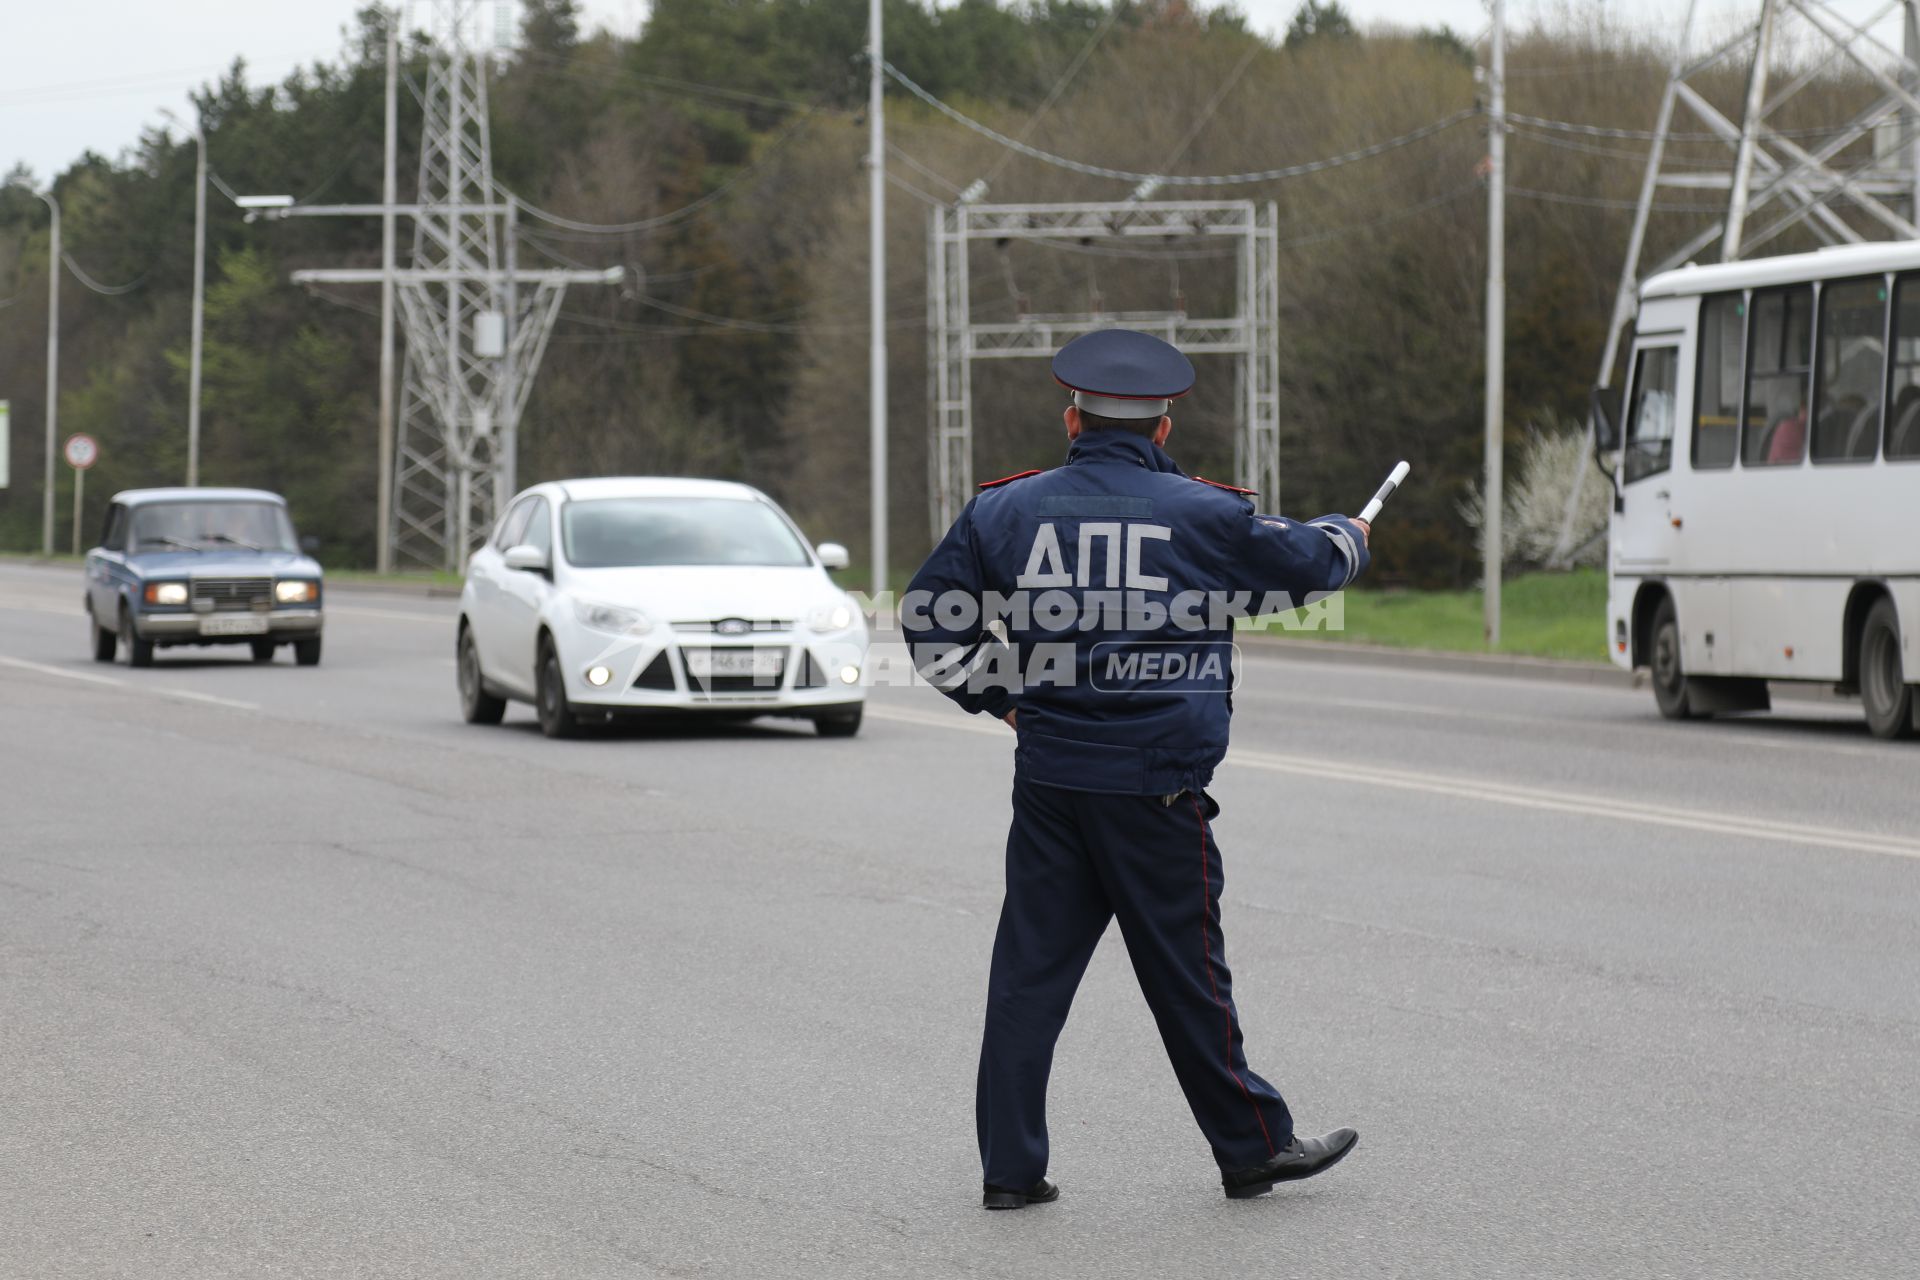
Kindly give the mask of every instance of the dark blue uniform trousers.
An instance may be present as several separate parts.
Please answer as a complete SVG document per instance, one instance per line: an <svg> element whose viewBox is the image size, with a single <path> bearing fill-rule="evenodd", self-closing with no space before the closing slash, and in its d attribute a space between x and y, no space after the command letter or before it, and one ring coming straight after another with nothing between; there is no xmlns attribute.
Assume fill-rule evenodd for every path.
<svg viewBox="0 0 1920 1280"><path fill-rule="evenodd" d="M1222 1168L1261 1165L1293 1139L1292 1118L1278 1091L1247 1067L1225 959L1219 905L1224 871L1209 823L1219 810L1210 798L1187 791L1166 804L1161 797L1087 793L1016 780L1006 859L1006 893L995 942L977 1089L977 1126L986 1183L1013 1188L1029 1187L1047 1172L1049 1152L1044 1103L1054 1048L1084 970L1110 919L1117 918L1132 964L1192 1113Z"/></svg>

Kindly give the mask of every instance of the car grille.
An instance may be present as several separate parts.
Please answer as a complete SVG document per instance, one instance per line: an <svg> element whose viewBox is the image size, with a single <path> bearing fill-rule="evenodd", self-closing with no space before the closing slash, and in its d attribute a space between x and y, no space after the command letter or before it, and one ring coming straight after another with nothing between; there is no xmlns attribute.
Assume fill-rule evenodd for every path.
<svg viewBox="0 0 1920 1280"><path fill-rule="evenodd" d="M792 629L795 623L791 620L767 619L754 620L734 618L706 621L686 621L673 623L673 631L685 633L708 634L746 634L770 632L784 632ZM730 624L731 630L721 630L723 623ZM738 629L744 624L744 630Z"/></svg>
<svg viewBox="0 0 1920 1280"><path fill-rule="evenodd" d="M195 579L192 584L192 600L196 606L218 610L241 610L269 604L272 596L271 579L266 577L251 578Z"/></svg>

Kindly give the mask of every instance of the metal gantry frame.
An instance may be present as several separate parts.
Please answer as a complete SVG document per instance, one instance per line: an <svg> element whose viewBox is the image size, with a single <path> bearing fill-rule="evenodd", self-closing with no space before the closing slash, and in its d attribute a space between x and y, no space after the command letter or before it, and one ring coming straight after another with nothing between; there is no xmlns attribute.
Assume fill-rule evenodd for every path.
<svg viewBox="0 0 1920 1280"><path fill-rule="evenodd" d="M938 540L973 494L973 416L971 372L975 360L1049 357L1063 344L1086 333L1122 326L1154 334L1191 355L1236 355L1235 480L1277 506L1279 494L1278 214L1274 203L1237 200L1013 204L957 203L932 210L929 235L929 511L932 536ZM1169 240L1220 239L1236 239L1236 307L1231 317L1194 319L1183 310L1028 314L1010 322L977 322L971 319L969 249L971 242L1110 240L1148 246Z"/></svg>
<svg viewBox="0 0 1920 1280"><path fill-rule="evenodd" d="M394 562L456 571L515 489L518 423L568 284L619 282L622 270L524 270L516 264L517 204L492 178L486 63L495 45L483 19L484 0L430 0L432 45L425 82L418 92L424 115L416 203L392 209L415 220L412 263L391 273L405 343L390 525L381 535L390 540ZM296 271L295 282L380 283L387 274L382 268ZM384 213L386 206L295 209L288 212Z"/></svg>

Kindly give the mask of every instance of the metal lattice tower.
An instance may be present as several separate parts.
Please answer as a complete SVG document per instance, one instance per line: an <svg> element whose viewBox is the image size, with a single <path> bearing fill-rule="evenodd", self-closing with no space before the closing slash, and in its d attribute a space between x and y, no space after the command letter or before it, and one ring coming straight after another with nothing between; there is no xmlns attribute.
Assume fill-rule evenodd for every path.
<svg viewBox="0 0 1920 1280"><path fill-rule="evenodd" d="M1829 0L1761 0L1755 21L1726 40L1697 54L1690 47L1697 0L1689 0L1647 162L1600 372L1601 386L1607 386L1642 278L1684 263L1718 242L1721 261L1753 256L1793 229L1803 228L1822 244L1858 243L1872 238L1920 238L1916 212L1920 204L1920 34L1916 32L1918 0L1884 0L1863 24L1850 20ZM1850 65L1879 91L1863 110L1818 132L1776 126L1787 104L1836 65ZM1648 225L1662 190L1726 192L1726 212L1689 233L1672 252L1644 272L1641 265ZM1740 119L1733 119L1710 102L1697 85L1704 77L1744 64L1747 87ZM1683 162L1672 153L1704 131L1719 162L1700 163L1697 145ZM1891 48L1874 33L1896 14L1902 21L1904 53ZM1770 81L1772 72L1790 64L1791 76L1777 88Z"/></svg>
<svg viewBox="0 0 1920 1280"><path fill-rule="evenodd" d="M975 204L963 201L932 211L929 241L930 532L937 542L973 493L971 367L974 360L1047 357L1073 338L1105 328L1126 327L1154 334L1190 355L1237 355L1235 458L1236 481L1277 505L1279 493L1278 295L1276 205L1246 200L1028 204ZM1107 239L1146 245L1172 238L1237 238L1236 313L1226 318L1193 318L1179 311L1030 314L1008 323L974 322L970 314L969 244L974 241Z"/></svg>
<svg viewBox="0 0 1920 1280"><path fill-rule="evenodd" d="M417 90L424 117L416 203L395 210L414 219L413 261L392 275L406 348L399 406L390 537L396 563L456 571L515 488L517 425L568 283L617 283L622 271L521 270L516 263L516 204L492 179L486 64L496 44L486 27L487 0L425 0L432 45L425 81ZM381 270L298 271L295 281L379 283Z"/></svg>

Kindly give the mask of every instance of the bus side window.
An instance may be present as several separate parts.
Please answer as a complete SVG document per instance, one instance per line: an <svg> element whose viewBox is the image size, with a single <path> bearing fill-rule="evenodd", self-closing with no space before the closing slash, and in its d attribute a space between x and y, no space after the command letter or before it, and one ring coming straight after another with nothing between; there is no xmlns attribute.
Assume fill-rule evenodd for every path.
<svg viewBox="0 0 1920 1280"><path fill-rule="evenodd" d="M1644 347L1637 353L1626 423L1624 470L1627 484L1668 470L1671 464L1678 365L1677 346Z"/></svg>
<svg viewBox="0 0 1920 1280"><path fill-rule="evenodd" d="M1695 427L1691 447L1692 466L1698 470L1732 468L1738 449L1738 422L1742 379L1746 308L1743 295L1736 293L1708 297L1703 300L1697 386Z"/></svg>
<svg viewBox="0 0 1920 1280"><path fill-rule="evenodd" d="M1893 304L1893 341L1890 365L1890 409L1887 415L1885 457L1891 460L1920 460L1920 276L1903 276L1896 283Z"/></svg>
<svg viewBox="0 0 1920 1280"><path fill-rule="evenodd" d="M1755 292L1752 304L1742 462L1749 466L1800 464L1805 455L1812 339L1812 287L1808 285Z"/></svg>
<svg viewBox="0 0 1920 1280"><path fill-rule="evenodd" d="M1820 290L1818 338L1817 401L1811 427L1811 456L1815 462L1870 461L1877 453L1883 389L1887 383L1884 345L1886 288L1882 278L1830 282Z"/></svg>

